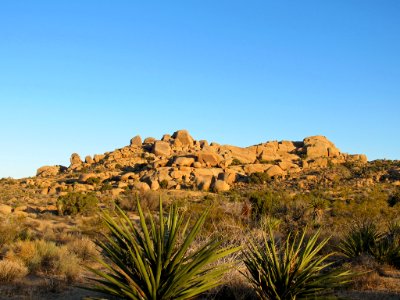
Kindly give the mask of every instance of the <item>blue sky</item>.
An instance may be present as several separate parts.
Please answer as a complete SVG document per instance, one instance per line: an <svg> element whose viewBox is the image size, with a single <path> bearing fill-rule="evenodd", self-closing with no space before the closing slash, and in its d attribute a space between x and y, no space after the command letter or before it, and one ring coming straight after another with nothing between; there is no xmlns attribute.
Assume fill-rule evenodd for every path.
<svg viewBox="0 0 400 300"><path fill-rule="evenodd" d="M400 0L272 1L60 1L5 1L0 6L0 177L21 177L33 175L41 165L69 164L70 153L77 152L83 157L125 146L134 135L161 137L178 129L188 129L195 138L235 145L246 146L270 140L301 140L307 136L321 134L332 140L343 152L367 154L370 159L384 158L400 159L399 118L400 102Z"/></svg>

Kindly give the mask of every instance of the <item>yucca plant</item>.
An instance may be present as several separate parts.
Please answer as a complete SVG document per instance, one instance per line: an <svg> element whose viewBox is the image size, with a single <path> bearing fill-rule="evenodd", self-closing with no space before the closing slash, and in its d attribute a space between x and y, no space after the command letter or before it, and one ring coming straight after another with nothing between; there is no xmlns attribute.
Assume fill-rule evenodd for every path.
<svg viewBox="0 0 400 300"><path fill-rule="evenodd" d="M400 269L400 244L398 240L391 237L391 236L387 235L382 238L375 246L375 247L371 249L371 254L378 262L382 263L386 263Z"/></svg>
<svg viewBox="0 0 400 300"><path fill-rule="evenodd" d="M105 242L99 241L98 243L108 259L100 261L105 270L89 269L99 277L92 279L97 285L90 289L98 291L125 299L189 299L221 284L221 275L231 266L226 264L220 265L212 264L220 259L238 250L238 248L229 248L219 249L221 243L216 240L211 240L196 250L192 249L193 243L206 219L207 211L203 213L189 231L189 220L185 221L183 215L179 215L177 206L171 206L168 217L164 217L164 213L161 198L158 221L150 214L147 222L139 202L137 204L140 220L140 230L136 227L121 209L117 208L116 218L107 213L103 213L103 219L110 232L105 238Z"/></svg>
<svg viewBox="0 0 400 300"><path fill-rule="evenodd" d="M300 235L288 236L285 241L275 242L275 237L271 228L269 231L269 239L265 233L262 247L258 245L250 239L248 251L244 251L245 262L248 272L244 274L252 284L260 299L294 299L310 297L315 297L328 294L329 290L334 287L348 282L351 275L349 271L333 271L327 269L332 263L326 261L333 253L322 255L319 254L330 238L323 239L320 243L318 239L321 232L317 232L308 239L305 238L306 230Z"/></svg>
<svg viewBox="0 0 400 300"><path fill-rule="evenodd" d="M374 250L379 243L382 238L382 234L378 230L376 226L373 222L367 221L363 221L365 222L358 223L350 227L348 234L342 239L338 247L342 253L346 256L350 258L354 258L363 254L372 254Z"/></svg>
<svg viewBox="0 0 400 300"><path fill-rule="evenodd" d="M388 231L384 232L380 232L374 223L369 221L365 221L358 224L353 225L340 243L338 247L344 255L350 258L354 258L364 254L372 256L380 263L386 263L394 266L400 269L400 226L398 222L389 222L388 227Z"/></svg>

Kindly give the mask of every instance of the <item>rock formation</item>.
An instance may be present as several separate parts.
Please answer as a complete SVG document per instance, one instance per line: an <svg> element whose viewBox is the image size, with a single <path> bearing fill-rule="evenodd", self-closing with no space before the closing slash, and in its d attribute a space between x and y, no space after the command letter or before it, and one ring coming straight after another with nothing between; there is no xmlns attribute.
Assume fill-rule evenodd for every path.
<svg viewBox="0 0 400 300"><path fill-rule="evenodd" d="M109 184L113 190L112 195L117 195L128 188L144 191L149 189L156 190L160 188L177 189L194 189L219 192L226 191L236 184L247 180L253 173L263 173L269 178L278 180L299 174L305 170L321 168L326 168L332 165L348 162L367 163L366 155L350 155L342 153L333 143L323 136L313 136L297 142L287 141L273 141L243 148L230 145L222 145L195 140L186 130L179 130L171 135L165 134L160 140L150 137L142 140L140 136L136 136L130 140L130 145L110 152L85 157L83 162L77 153L72 154L70 160L71 165L67 168L59 166L45 166L38 169L37 177L48 178L53 176L55 183L43 184L43 193L56 193L68 190L96 190L96 184Z"/></svg>

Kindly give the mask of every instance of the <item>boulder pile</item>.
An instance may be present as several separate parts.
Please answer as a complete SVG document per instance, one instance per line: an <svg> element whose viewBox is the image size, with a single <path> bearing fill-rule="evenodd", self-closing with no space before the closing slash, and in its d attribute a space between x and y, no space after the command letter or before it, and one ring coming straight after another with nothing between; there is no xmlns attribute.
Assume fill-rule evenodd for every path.
<svg viewBox="0 0 400 300"><path fill-rule="evenodd" d="M352 162L367 163L366 155L349 155L341 152L333 143L323 136L312 136L298 142L286 141L272 141L244 148L228 145L210 144L204 140L196 140L185 130L180 130L170 135L166 134L159 140L150 137L143 140L140 136L133 137L128 146L113 151L85 157L84 162L76 152L71 155L69 167L55 166L45 166L37 169L37 178L48 179L57 177L57 184L50 185L52 189L44 187L43 193L54 193L70 190L73 184L73 190L93 190L96 183L112 183L113 194L118 194L128 187L144 191L149 189L156 190L161 188L168 189L193 189L218 192L230 190L231 186L239 182L245 182L252 173L265 173L269 178L276 179L292 176L299 173L303 170L315 168L325 168L333 164L339 164L351 161ZM76 180L70 178L76 173Z"/></svg>

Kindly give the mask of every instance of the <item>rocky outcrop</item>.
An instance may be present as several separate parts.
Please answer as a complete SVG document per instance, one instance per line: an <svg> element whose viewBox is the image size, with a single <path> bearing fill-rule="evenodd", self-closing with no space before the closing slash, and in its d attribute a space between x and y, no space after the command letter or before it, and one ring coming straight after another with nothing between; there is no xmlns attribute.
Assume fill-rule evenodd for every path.
<svg viewBox="0 0 400 300"><path fill-rule="evenodd" d="M37 178L44 177L49 180L53 177L65 185L61 188L51 182L41 183L40 188L44 195L49 195L71 190L94 191L100 189L103 184L108 184L107 189L116 189L111 195L118 196L124 189L135 189L140 191L164 189L194 189L219 192L226 191L239 182L247 182L256 173L261 173L272 180L279 180L298 176L303 171L324 168L345 162L366 163L367 159L365 155L350 155L342 153L333 143L323 136L312 136L298 142L288 141L271 141L244 148L230 145L210 144L206 140L196 141L187 130L179 130L170 135L165 133L160 140L150 137L143 140L139 135L132 138L128 146L108 152L92 156L86 156L84 163L78 154L73 153L70 160L71 166L67 169L60 166L45 166L37 170Z"/></svg>

